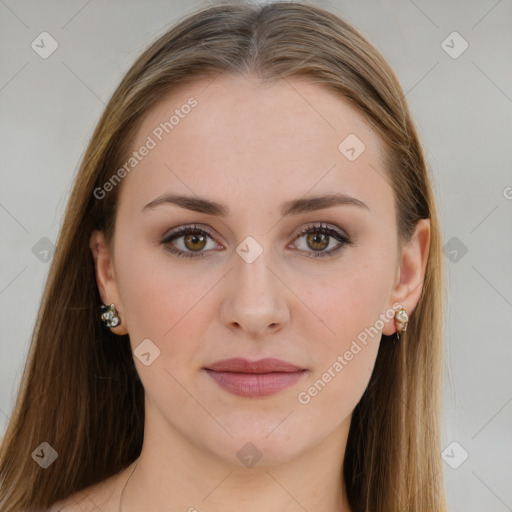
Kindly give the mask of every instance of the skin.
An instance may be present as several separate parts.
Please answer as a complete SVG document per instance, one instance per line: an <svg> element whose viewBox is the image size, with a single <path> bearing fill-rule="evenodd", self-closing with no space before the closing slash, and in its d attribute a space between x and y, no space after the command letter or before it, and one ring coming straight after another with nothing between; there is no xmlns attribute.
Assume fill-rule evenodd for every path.
<svg viewBox="0 0 512 512"><path fill-rule="evenodd" d="M98 286L104 304L115 303L122 323L112 331L118 334L129 333L132 350L148 337L160 350L160 355L147 367L136 356L134 360L145 390L146 423L142 454L123 494L122 511L157 510L259 511L269 509L286 511L350 511L342 479L342 464L353 410L369 383L382 334L391 335L396 329L393 319L387 319L381 331L307 404L301 404L296 397L319 379L365 328L370 327L398 301L411 315L421 295L431 230L427 219L419 222L410 244L398 248L393 191L383 177L381 143L366 121L341 97L320 85L295 79L262 86L255 78L236 75L201 80L165 98L144 119L132 147L137 150L156 127L193 95L199 104L125 177L121 185L114 240L109 245L100 231L93 232L89 243L95 260ZM208 364L230 357L278 357L308 370L298 384L265 398L238 397L222 389L201 369ZM193 224L209 229L204 257L181 258L169 252L161 241L172 228ZM286 200L342 192L363 201L369 209L344 205L282 217L280 207ZM344 246L331 257L308 257L318 246L305 235L297 237L299 229L322 223L347 234L353 244ZM223 218L166 204L142 211L145 205L167 192L198 196L227 205L230 214ZM116 476L74 497L99 505L103 511L118 511L120 495L134 464ZM366 149L355 161L349 161L337 147L351 132L364 142ZM264 251L249 264L235 250L248 235L253 237ZM237 452L250 441L263 454L258 463L249 469L237 457ZM194 254L194 242L185 245L184 236L166 244ZM323 253L340 245L333 236Z"/></svg>

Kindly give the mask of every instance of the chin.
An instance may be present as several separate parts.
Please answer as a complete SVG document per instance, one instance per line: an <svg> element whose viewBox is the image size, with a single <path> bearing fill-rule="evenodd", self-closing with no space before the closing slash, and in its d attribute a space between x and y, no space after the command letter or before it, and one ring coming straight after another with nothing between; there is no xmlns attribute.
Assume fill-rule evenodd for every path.
<svg viewBox="0 0 512 512"><path fill-rule="evenodd" d="M304 429L298 428L294 430L279 428L279 424L284 418L279 418L272 421L249 424L241 422L237 422L238 427L234 428L235 423L231 423L231 428L226 429L234 436L221 435L207 441L208 448L215 456L224 460L228 463L243 467L252 467L257 465L258 467L279 465L291 461L307 450L309 445Z"/></svg>

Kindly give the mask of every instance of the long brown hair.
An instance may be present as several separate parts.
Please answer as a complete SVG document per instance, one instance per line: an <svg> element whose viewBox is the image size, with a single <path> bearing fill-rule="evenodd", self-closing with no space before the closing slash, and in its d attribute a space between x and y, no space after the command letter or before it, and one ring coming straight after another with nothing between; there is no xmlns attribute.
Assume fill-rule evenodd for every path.
<svg viewBox="0 0 512 512"><path fill-rule="evenodd" d="M94 194L122 164L137 127L146 113L170 92L191 80L226 73L250 73L268 82L302 76L336 91L357 109L379 134L385 149L386 172L395 195L398 234L402 243L409 239L419 219L430 218L431 231L430 248L422 294L407 329L396 343L384 335L371 380L353 415L344 462L344 473L350 505L355 512L430 512L446 510L440 449L441 374L443 358L442 324L444 287L440 228L427 166L416 130L398 80L380 53L348 23L320 7L290 1L259 5L236 2L220 4L190 14L152 44L132 66L109 101L85 153L70 198L49 273L15 407L0 449L0 508L5 512L23 509L43 508L121 471L138 457L142 448L144 421L144 392L133 362L128 336L116 336L101 326L98 313L100 301L88 239L93 229L101 229L112 237L119 186L99 201ZM58 459L44 470L30 456L43 441L58 452Z"/></svg>

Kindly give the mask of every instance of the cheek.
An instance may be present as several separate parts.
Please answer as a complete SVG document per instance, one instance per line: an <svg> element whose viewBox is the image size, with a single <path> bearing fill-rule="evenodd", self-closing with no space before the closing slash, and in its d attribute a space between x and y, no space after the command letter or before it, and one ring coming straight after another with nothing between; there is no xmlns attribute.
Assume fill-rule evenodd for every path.
<svg viewBox="0 0 512 512"><path fill-rule="evenodd" d="M303 389L317 405L336 402L346 412L356 405L367 386L373 370L379 347L384 321L388 320L385 316L393 276L392 257L391 250L386 254L375 247L359 253L357 257L346 258L345 264L328 276L315 280L315 288L309 287L302 281L303 288L297 294L303 293L304 301L316 315L310 313L295 316L302 319L300 329L306 333L309 340L317 340L311 353L314 358L314 374L308 384L313 383L313 388Z"/></svg>
<svg viewBox="0 0 512 512"><path fill-rule="evenodd" d="M313 328L324 341L322 345L329 352L340 349L366 329L374 325L387 307L393 277L392 256L370 249L363 251L353 252L336 267L332 266L329 271L305 278L295 277L294 282L294 291L303 301L306 313L295 316L302 324L302 328L311 333ZM376 327L381 330L383 326L379 322Z"/></svg>
<svg viewBox="0 0 512 512"><path fill-rule="evenodd" d="M334 380L341 381L341 373L352 381L347 386L359 386L358 382L369 376L376 356L380 335L368 335L364 341L364 330L372 328L385 308L388 297L390 277L392 273L390 251L377 250L377 243L350 252L335 265L318 263L316 271L312 272L311 262L303 266L283 268L283 278L292 284L293 295L283 292L288 298L287 306L290 310L290 325L284 326L285 331L305 341L304 350L310 357L317 376L323 374L347 351L357 352L357 347L350 348L356 339L362 349ZM116 257L116 274L133 350L145 339L153 341L161 351L162 361L169 367L178 369L188 362L195 362L202 347L202 340L208 339L208 329L223 328L216 325L221 304L222 288L231 277L224 266L203 261L193 262L169 254L161 247L129 243L138 237L119 236Z"/></svg>
<svg viewBox="0 0 512 512"><path fill-rule="evenodd" d="M212 324L214 311L211 301L216 284L225 272L208 266L180 260L168 254L162 248L132 247L128 248L120 244L117 258L116 271L124 310L130 335L131 345L134 350L144 339L150 339L160 349L159 364L164 363L166 368L175 368L181 372L186 365L190 366L200 349L201 341L206 338L205 329Z"/></svg>
<svg viewBox="0 0 512 512"><path fill-rule="evenodd" d="M298 403L305 406L309 414L322 415L329 410L333 423L341 421L351 413L361 398L370 380L378 352L383 324L379 316L385 311L381 308L385 302L385 286L379 288L375 282L369 287L367 279L360 279L355 273L345 278L340 277L336 280L337 290L332 280L329 288L331 292L311 298L320 312L320 319L316 323L316 336L312 333L313 323L310 316L303 321L301 328L310 342L316 340L313 347L309 346L314 362L313 373L308 381L298 390L297 399Z"/></svg>

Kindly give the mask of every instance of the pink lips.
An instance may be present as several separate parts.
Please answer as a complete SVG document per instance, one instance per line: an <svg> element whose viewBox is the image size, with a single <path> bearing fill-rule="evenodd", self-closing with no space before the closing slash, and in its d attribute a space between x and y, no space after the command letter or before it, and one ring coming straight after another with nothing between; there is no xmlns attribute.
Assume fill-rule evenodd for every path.
<svg viewBox="0 0 512 512"><path fill-rule="evenodd" d="M256 361L250 361L243 358L234 358L217 362L205 368L206 371L221 388L236 395L247 397L261 397L274 394L295 384L308 371L293 364L274 358L267 358Z"/></svg>

